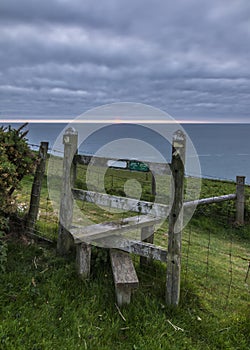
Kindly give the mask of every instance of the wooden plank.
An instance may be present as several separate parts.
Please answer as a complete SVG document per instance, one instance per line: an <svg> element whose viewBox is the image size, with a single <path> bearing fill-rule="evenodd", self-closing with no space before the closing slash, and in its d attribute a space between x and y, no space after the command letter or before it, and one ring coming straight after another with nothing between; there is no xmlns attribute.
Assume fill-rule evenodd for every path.
<svg viewBox="0 0 250 350"><path fill-rule="evenodd" d="M91 162L91 165L99 167L108 167L108 162L113 161L113 162L118 161L119 161L119 159L110 157L110 158L103 157L99 157L87 155L80 155L76 154L74 158L74 161L80 164L85 165L89 165ZM171 175L170 166L168 163L161 163L151 162L143 160L138 159L139 162L142 162L149 166L150 170L154 172L155 174L162 175L166 174L167 175ZM128 161L130 160L122 159L120 160L124 161Z"/></svg>
<svg viewBox="0 0 250 350"><path fill-rule="evenodd" d="M144 215L150 215L164 218L168 216L169 211L169 207L168 205L150 202L144 201L139 201L135 199L130 198L111 195L78 189L73 188L72 191L74 198L80 200L92 203L106 207L120 209L125 210L129 210L140 213ZM231 200L235 200L238 196L235 194L229 194L225 195L217 196L207 198L199 199L192 201L188 201L183 203L184 208L188 208L193 206L210 204L215 203Z"/></svg>
<svg viewBox="0 0 250 350"><path fill-rule="evenodd" d="M196 200L187 202L184 202L184 208L188 208L193 206L209 204L223 202L223 201L234 200L236 199L236 194L226 194L228 195L224 195L212 197L201 199Z"/></svg>
<svg viewBox="0 0 250 350"><path fill-rule="evenodd" d="M131 292L133 288L138 288L139 284L138 278L131 258L129 254L115 249L110 249L110 256L113 275L115 287L117 303L120 307L125 304L129 304L131 299Z"/></svg>
<svg viewBox="0 0 250 350"><path fill-rule="evenodd" d="M110 247L118 249L126 252L135 254L140 256L143 257L160 261L165 262L167 262L167 251L163 248L150 243L138 241L138 240L129 239L118 235L111 235L105 239L105 244L107 248ZM95 240L96 244L98 245L98 240Z"/></svg>
<svg viewBox="0 0 250 350"><path fill-rule="evenodd" d="M161 247L153 245L153 244L145 242L133 241L131 240L127 246L123 246L119 249L144 257L150 259L158 260L163 262L167 262L167 251Z"/></svg>
<svg viewBox="0 0 250 350"><path fill-rule="evenodd" d="M110 249L111 264L114 278L114 283L119 286L120 285L135 288L137 288L139 284L138 278L134 267L132 259L129 254L130 253L125 252L115 249Z"/></svg>
<svg viewBox="0 0 250 350"><path fill-rule="evenodd" d="M74 188L72 192L75 199L97 204L104 207L119 209L127 211L131 211L140 213L146 215L148 214L154 216L165 218L169 211L169 206L151 202L145 201L124 197L117 196L91 191L82 190Z"/></svg>
<svg viewBox="0 0 250 350"><path fill-rule="evenodd" d="M144 215L137 217L138 216L126 218L116 222L105 222L100 224L96 224L88 226L84 226L74 227L70 228L70 232L73 237L76 244L83 242L89 243L93 242L98 239L103 239L111 235L117 234L121 235L126 232L147 226L153 225L161 222L162 218L156 218L149 216Z"/></svg>

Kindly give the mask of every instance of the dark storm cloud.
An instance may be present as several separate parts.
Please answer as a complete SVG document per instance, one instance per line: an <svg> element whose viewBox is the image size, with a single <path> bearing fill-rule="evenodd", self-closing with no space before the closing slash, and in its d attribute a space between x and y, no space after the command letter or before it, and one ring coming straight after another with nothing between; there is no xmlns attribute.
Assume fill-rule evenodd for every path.
<svg viewBox="0 0 250 350"><path fill-rule="evenodd" d="M146 103L162 109L177 117L190 119L195 118L249 118L250 69L250 4L248 0L227 0L221 1L183 0L174 2L161 0L125 1L110 0L106 1L55 0L33 1L2 0L0 4L0 104L2 115L17 115L74 116L83 112L87 109L101 104L122 101L129 101Z"/></svg>

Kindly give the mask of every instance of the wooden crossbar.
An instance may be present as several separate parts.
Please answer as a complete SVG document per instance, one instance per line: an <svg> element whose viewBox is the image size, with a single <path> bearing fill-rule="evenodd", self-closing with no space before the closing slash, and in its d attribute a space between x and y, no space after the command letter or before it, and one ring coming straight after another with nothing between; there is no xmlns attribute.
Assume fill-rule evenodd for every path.
<svg viewBox="0 0 250 350"><path fill-rule="evenodd" d="M115 234L121 235L126 232L137 229L156 224L161 222L162 220L161 218L157 218L147 215L143 215L141 216L137 216L131 217L124 219L118 221L108 222L86 226L73 227L69 230L74 239L74 242L77 244L82 242L89 243L93 242L98 239L103 239Z"/></svg>
<svg viewBox="0 0 250 350"><path fill-rule="evenodd" d="M74 198L80 200L93 203L105 207L120 209L125 210L129 210L134 212L138 212L142 214L155 216L164 218L168 216L170 210L169 205L138 200L130 198L112 195L90 191L83 190L79 189L72 189L72 191ZM198 205L203 205L231 200L237 200L237 194L228 194L226 195L217 196L189 201L183 203L184 208L194 207Z"/></svg>
<svg viewBox="0 0 250 350"><path fill-rule="evenodd" d="M84 165L88 165L91 164L92 166L101 167L110 167L109 163L110 161L117 162L118 160L117 158L109 157L110 158L104 157L93 156L87 155L80 155L78 154L74 156L74 162L77 163ZM168 163L160 163L141 160L138 159L138 161L147 164L151 171L152 171L156 174L164 174L171 175L170 164ZM128 162L132 161L128 159L123 159L123 161Z"/></svg>
<svg viewBox="0 0 250 350"><path fill-rule="evenodd" d="M154 244L136 240L130 239L116 235L111 235L105 239L105 243L106 247L112 247L126 252L135 254L144 257L164 262L167 262L167 250L159 246L154 245ZM96 240L97 245L99 244L98 240Z"/></svg>
<svg viewBox="0 0 250 350"><path fill-rule="evenodd" d="M131 211L143 214L148 215L159 217L167 217L169 210L169 206L157 203L139 200L131 198L112 195L109 194L96 192L73 188L72 193L75 199L92 203L105 207L119 209L126 211Z"/></svg>

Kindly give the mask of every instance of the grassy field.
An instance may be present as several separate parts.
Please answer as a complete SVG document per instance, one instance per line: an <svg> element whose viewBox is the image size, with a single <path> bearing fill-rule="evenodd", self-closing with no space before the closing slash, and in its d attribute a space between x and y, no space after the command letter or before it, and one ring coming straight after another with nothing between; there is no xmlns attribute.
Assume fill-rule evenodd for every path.
<svg viewBox="0 0 250 350"><path fill-rule="evenodd" d="M80 281L75 270L74 253L66 259L57 256L55 246L35 243L23 237L9 242L7 272L1 275L0 296L0 349L31 349L35 350L50 349L122 349L126 350L139 349L250 349L250 303L249 292L250 278L248 274L249 258L250 243L249 200L247 200L246 212L247 224L243 227L232 225L234 217L234 203L229 202L198 209L195 215L183 233L182 278L180 306L176 309L168 307L165 303L166 264L155 262L149 267L140 266L137 256L134 260L140 285L133 295L131 304L118 310L115 304L115 296L111 270L107 252L96 248L93 253L91 278L86 281ZM38 222L39 233L55 240L57 231L56 216L48 199L45 181L42 196L40 218ZM203 180L201 197L205 197L235 192L235 185L227 182ZM93 204L84 204L83 208L92 220L97 221L107 220L107 213ZM167 247L167 223L155 233L155 243ZM27 178L18 199L24 206L31 181ZM109 175L110 190L115 187L122 191L122 182ZM145 183L144 196L150 196L150 177L146 178L146 174L141 174ZM83 178L78 178L78 185L82 182Z"/></svg>

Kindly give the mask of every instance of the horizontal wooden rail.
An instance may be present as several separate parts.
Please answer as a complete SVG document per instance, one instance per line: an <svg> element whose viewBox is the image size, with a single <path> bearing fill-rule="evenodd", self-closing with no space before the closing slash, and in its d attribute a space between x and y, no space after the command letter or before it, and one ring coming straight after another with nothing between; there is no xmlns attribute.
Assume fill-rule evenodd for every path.
<svg viewBox="0 0 250 350"><path fill-rule="evenodd" d="M165 262L167 262L167 251L163 248L159 246L154 245L154 244L133 239L128 238L118 235L111 235L105 238L105 243L106 247L114 247L114 248L122 250L126 252L135 254L144 257ZM98 239L94 241L98 244Z"/></svg>
<svg viewBox="0 0 250 350"><path fill-rule="evenodd" d="M184 208L188 208L193 206L209 204L221 202L231 200L235 200L237 196L235 195L237 194L227 194L229 195L224 195L207 198L195 200L194 201L184 202Z"/></svg>
<svg viewBox="0 0 250 350"><path fill-rule="evenodd" d="M108 165L109 164L110 164L112 160L114 163L120 159L109 157L110 158L104 157L99 157L87 155L80 155L78 154L74 156L74 163L77 164L88 165L90 164L94 166L101 167L113 167ZM160 175L169 175L171 174L170 165L169 163L161 163L153 162L137 159L135 160L137 161L146 164L153 173ZM132 160L125 159L121 159L121 161L128 162ZM131 169L121 167L125 170L129 170ZM119 167L116 168L119 169Z"/></svg>
<svg viewBox="0 0 250 350"><path fill-rule="evenodd" d="M125 197L111 195L103 193L96 192L77 189L73 188L72 192L75 199L93 203L97 205L106 207L113 208L120 210L129 211L140 213L145 215L149 214L156 217L165 217L168 211L169 206L165 205L160 205L156 203L149 202Z"/></svg>
<svg viewBox="0 0 250 350"><path fill-rule="evenodd" d="M97 204L98 205L106 207L120 209L125 211L129 211L136 212L147 215L151 215L157 217L161 217L163 218L167 216L169 212L169 206L164 204L150 202L144 201L139 201L135 199L124 197L117 196L101 193L77 189L72 189L73 194L74 198L80 200ZM203 205L208 204L217 203L230 200L236 200L237 197L236 194L228 194L226 195L216 196L197 200L184 202L184 208L188 208L199 205Z"/></svg>

